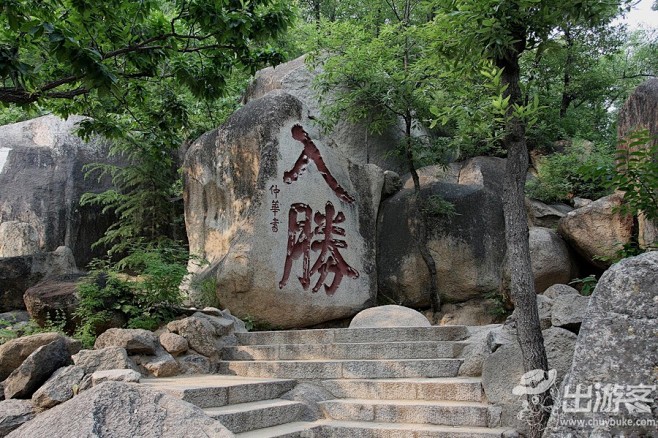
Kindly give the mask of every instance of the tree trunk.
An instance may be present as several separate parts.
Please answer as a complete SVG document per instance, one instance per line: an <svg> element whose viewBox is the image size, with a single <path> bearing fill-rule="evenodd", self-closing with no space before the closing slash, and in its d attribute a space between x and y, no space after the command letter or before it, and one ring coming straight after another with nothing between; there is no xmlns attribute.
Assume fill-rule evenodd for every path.
<svg viewBox="0 0 658 438"><path fill-rule="evenodd" d="M574 61L573 56L573 49L574 43L570 31L567 27L564 31L566 45L567 55L564 66L563 85L562 96L559 116L561 119L565 117L569 107L574 98L573 94L570 92L569 88L571 84L571 73L572 65Z"/></svg>
<svg viewBox="0 0 658 438"><path fill-rule="evenodd" d="M420 184L419 177L414 165L411 133L412 121L412 117L409 112L405 118L405 152L408 169L412 177L414 185L414 195L410 212L411 216L411 230L420 253L427 267L430 278L430 301L433 312L439 312L441 304L438 289L438 275L434 259L427 245L428 236L424 205L424 200L421 195Z"/></svg>
<svg viewBox="0 0 658 438"><path fill-rule="evenodd" d="M525 197L524 190L528 164L528 154L525 136L525 123L511 114L513 104L523 102L519 83L520 71L518 55L521 51L509 53L504 59L496 59L497 66L503 68L502 79L503 83L508 85L506 95L510 96L510 112L503 141L507 151L506 173L504 183L503 202L506 234L507 256L511 274L510 293L517 311L517 336L522 352L525 371L538 370L548 371L548 364L540 325L530 257L528 224L524 203ZM548 420L552 401L549 391L539 395L540 404L531 403L530 395L528 400L531 411L531 437L539 438Z"/></svg>

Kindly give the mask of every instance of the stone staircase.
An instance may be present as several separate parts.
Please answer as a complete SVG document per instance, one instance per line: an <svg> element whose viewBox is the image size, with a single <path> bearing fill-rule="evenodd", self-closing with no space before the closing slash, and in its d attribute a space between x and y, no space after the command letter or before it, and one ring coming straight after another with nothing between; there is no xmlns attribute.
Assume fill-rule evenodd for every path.
<svg viewBox="0 0 658 438"><path fill-rule="evenodd" d="M458 357L468 336L468 328L459 326L444 327L335 329L261 332L238 334L239 346L225 348L218 375L147 379L145 383L173 394L204 409L208 415L219 420L239 437L306 437L313 438L336 437L354 438L377 437L385 438L456 437L500 437L506 429L496 427L501 413L485 402L480 379L456 377L462 361ZM304 403L279 398L302 381L313 383L329 391L335 398L317 403L326 418L315 421L303 421L307 407Z"/></svg>

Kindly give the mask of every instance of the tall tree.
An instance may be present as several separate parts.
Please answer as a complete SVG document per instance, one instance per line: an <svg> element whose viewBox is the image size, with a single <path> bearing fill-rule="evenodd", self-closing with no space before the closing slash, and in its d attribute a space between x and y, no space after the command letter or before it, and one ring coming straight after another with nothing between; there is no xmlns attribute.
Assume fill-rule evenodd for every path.
<svg viewBox="0 0 658 438"><path fill-rule="evenodd" d="M386 23L360 22L347 21L326 27L328 37L320 48L330 53L317 55L323 61L323 72L318 77L318 84L322 92L331 94L324 112L333 122L342 117L367 124L367 130L378 133L387 127L398 126L402 121L402 137L401 152L414 184L414 195L410 211L410 226L418 249L427 267L430 279L429 291L432 308L436 311L440 311L440 302L437 273L435 261L427 245L427 205L421 194L420 181L416 168L418 160L418 141L412 134L420 120L427 118L430 103L427 78L431 76L424 63L420 63L423 43L419 40L418 23L427 19L419 0L387 0L385 9L375 9L383 12L390 17Z"/></svg>
<svg viewBox="0 0 658 438"><path fill-rule="evenodd" d="M503 201L506 230L507 254L511 272L510 294L518 311L517 330L526 371L537 370L549 371L540 327L529 252L527 219L524 204L524 189L528 164L528 152L526 142L526 124L533 112L532 108L527 106L521 88L521 72L520 56L526 51L547 40L555 30L567 20L586 21L592 25L610 20L618 11L619 2L611 6L609 2L590 0L578 1L515 0L436 0L441 12L435 18L436 38L446 42L447 54L462 57L455 60L466 59L463 53L470 53L491 61L500 71L502 99L496 101L504 117L504 130L502 142L507 152L506 177L504 181ZM530 402L532 410L531 436L540 437L550 414L546 407L551 405L550 393L543 393L539 404Z"/></svg>

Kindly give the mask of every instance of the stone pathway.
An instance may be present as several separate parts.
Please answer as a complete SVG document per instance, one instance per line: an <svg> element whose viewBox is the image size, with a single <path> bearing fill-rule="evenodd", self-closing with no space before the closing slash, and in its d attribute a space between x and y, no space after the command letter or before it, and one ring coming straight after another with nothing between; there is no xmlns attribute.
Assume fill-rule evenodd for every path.
<svg viewBox="0 0 658 438"><path fill-rule="evenodd" d="M456 378L461 361L458 357L468 333L467 327L445 326L446 327L334 329L264 332L238 334L239 346L226 348L219 375L190 376L142 380L146 384L175 395L202 408L241 438L300 437L317 438L334 437L359 438L500 437L506 429L498 427L500 412L486 403L479 378ZM284 400L279 398L302 381L318 384L333 394L335 399L318 402L326 418L316 421L302 421L307 408L302 402Z"/></svg>

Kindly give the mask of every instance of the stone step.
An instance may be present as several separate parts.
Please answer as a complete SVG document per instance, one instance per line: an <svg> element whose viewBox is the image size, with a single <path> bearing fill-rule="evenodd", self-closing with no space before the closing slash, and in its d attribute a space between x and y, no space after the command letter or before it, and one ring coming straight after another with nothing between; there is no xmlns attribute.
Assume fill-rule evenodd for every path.
<svg viewBox="0 0 658 438"><path fill-rule="evenodd" d="M501 428L467 427L457 427L417 424L402 424L373 422L341 421L330 420L321 422L321 426L315 427L313 435L304 435L305 437L322 438L336 437L355 438L499 438L509 429ZM278 435L258 435L262 438L274 437Z"/></svg>
<svg viewBox="0 0 658 438"><path fill-rule="evenodd" d="M219 421L228 429L234 433L241 433L299 421L304 412L305 406L303 403L279 399L265 400L204 409L204 412L209 416Z"/></svg>
<svg viewBox="0 0 658 438"><path fill-rule="evenodd" d="M459 355L465 344L460 342L444 341L423 342L358 343L324 344L290 344L268 345L253 345L230 347L224 348L223 359L228 360L306 360L329 359L418 359L453 358Z"/></svg>
<svg viewBox="0 0 658 438"><path fill-rule="evenodd" d="M432 326L430 327L405 327L383 328L325 329L258 332L242 333L235 333L240 345L306 344L330 344L343 343L412 342L420 340L431 341L460 341L468 338L469 334L467 327L463 326Z"/></svg>
<svg viewBox="0 0 658 438"><path fill-rule="evenodd" d="M295 380L248 378L233 376L211 375L194 375L190 376L178 376L166 378L149 378L140 380L142 384L148 385L154 389L162 391L202 408L219 407L234 404L246 403L277 398L294 388L296 384Z"/></svg>
<svg viewBox="0 0 658 438"><path fill-rule="evenodd" d="M252 377L295 379L309 380L328 379L408 378L421 377L456 377L461 363L462 359L405 359L401 360L337 360L315 361L222 361L219 365L219 374L225 374Z"/></svg>
<svg viewBox="0 0 658 438"><path fill-rule="evenodd" d="M258 429L247 432L236 434L236 438L306 438L319 437L321 432L322 425L317 422L294 422L262 429Z"/></svg>
<svg viewBox="0 0 658 438"><path fill-rule="evenodd" d="M343 421L366 421L388 423L403 423L428 424L446 426L475 427L486 427L490 425L489 405L483 403L471 402L409 400L381 400L359 399L337 399L325 401L319 403L327 416L332 419Z"/></svg>
<svg viewBox="0 0 658 438"><path fill-rule="evenodd" d="M432 400L463 401L482 402L484 394L482 388L480 378L416 378L414 379L342 379L321 381L322 386L338 398L349 398L387 400Z"/></svg>

